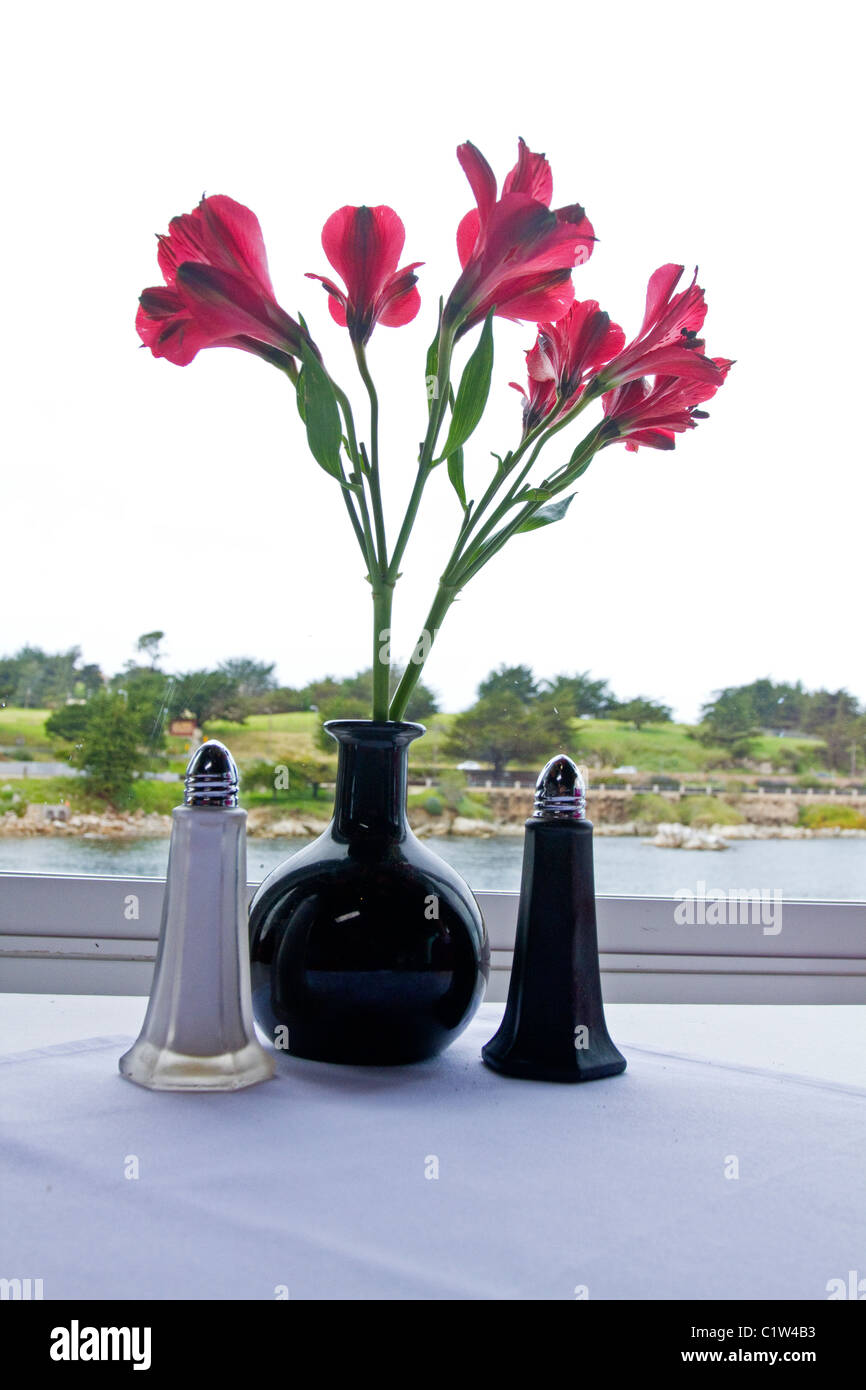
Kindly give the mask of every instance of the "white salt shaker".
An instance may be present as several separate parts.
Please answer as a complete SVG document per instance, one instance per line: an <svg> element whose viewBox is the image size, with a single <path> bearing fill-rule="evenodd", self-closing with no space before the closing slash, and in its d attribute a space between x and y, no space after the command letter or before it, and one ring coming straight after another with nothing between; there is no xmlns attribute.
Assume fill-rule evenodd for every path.
<svg viewBox="0 0 866 1390"><path fill-rule="evenodd" d="M274 1077L275 1063L256 1038L251 1005L246 874L246 812L238 807L238 770L226 746L210 739L195 752L186 771L184 805L174 808L168 870L158 952L148 1008L139 1038L118 1064L122 1077L156 1090L215 1091L239 1089Z"/></svg>

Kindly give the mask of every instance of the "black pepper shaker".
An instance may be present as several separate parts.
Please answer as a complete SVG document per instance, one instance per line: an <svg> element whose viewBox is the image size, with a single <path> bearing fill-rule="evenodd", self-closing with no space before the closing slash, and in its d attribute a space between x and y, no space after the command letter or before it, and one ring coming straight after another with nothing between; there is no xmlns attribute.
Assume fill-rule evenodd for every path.
<svg viewBox="0 0 866 1390"><path fill-rule="evenodd" d="M627 1062L609 1037L604 1016L599 967L593 867L592 826L585 813L585 787L577 766L562 754L549 762L537 779L534 815L526 822L523 866L514 956L505 1015L497 1033L482 1049L483 1060L497 1071L528 1079L575 1082L604 1078L624 1072Z"/></svg>

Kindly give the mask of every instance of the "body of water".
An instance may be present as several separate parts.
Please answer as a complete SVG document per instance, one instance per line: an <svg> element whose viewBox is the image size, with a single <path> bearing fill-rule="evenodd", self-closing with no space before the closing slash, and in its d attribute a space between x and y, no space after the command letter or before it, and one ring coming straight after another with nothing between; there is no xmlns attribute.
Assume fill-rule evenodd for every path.
<svg viewBox="0 0 866 1390"><path fill-rule="evenodd" d="M596 891L607 894L673 896L677 891L705 881L708 890L779 890L785 899L866 900L866 839L774 840L734 842L726 852L662 850L636 837L595 837ZM37 873L163 876L166 871L169 843L167 838L117 842L68 837L0 838L0 870ZM444 837L430 841L430 847L453 865L475 889L519 889L523 843L520 837L494 837L487 839ZM248 873L251 881L257 881L310 841L299 839L270 840L248 839Z"/></svg>

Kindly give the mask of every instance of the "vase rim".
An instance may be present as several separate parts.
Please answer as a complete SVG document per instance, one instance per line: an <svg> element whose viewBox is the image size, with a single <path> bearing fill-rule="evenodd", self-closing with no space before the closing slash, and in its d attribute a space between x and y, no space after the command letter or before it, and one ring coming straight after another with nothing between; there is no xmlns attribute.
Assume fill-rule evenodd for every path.
<svg viewBox="0 0 866 1390"><path fill-rule="evenodd" d="M426 726L413 721L390 721L358 719L331 719L324 723L325 730L340 743L349 742L382 743L391 746L403 746L426 733Z"/></svg>

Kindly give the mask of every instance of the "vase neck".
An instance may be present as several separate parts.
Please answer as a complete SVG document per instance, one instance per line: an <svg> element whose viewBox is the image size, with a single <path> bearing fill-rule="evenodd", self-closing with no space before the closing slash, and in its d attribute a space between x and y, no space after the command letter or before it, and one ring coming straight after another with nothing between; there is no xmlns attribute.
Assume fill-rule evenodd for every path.
<svg viewBox="0 0 866 1390"><path fill-rule="evenodd" d="M343 838L354 839L361 837L400 839L407 833L406 808L409 742L424 731L420 725L366 721L331 721L326 727L339 742L339 752L334 814L334 832Z"/></svg>

